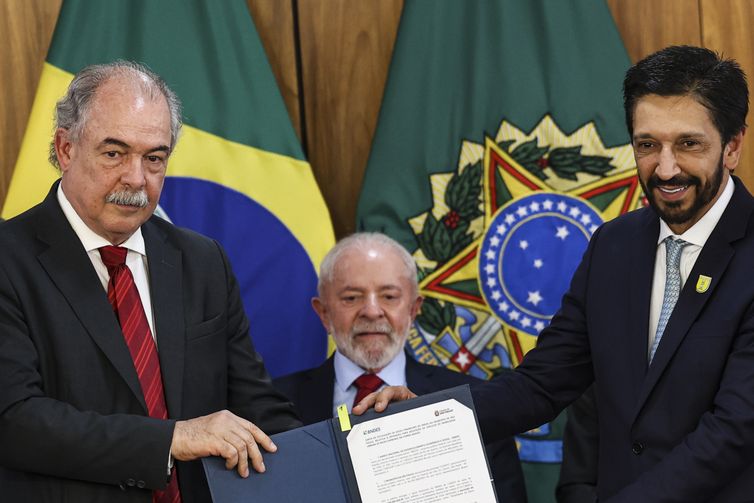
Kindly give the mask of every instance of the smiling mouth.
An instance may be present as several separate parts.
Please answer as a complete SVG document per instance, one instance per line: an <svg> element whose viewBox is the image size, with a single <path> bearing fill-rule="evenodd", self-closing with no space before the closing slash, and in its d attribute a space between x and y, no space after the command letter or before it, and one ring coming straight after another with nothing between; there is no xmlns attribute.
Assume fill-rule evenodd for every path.
<svg viewBox="0 0 754 503"><path fill-rule="evenodd" d="M685 185L675 185L667 186L659 185L655 187L657 191L659 199L669 203L672 202L678 202L684 198L690 186L689 183Z"/></svg>
<svg viewBox="0 0 754 503"><path fill-rule="evenodd" d="M683 186L671 188L667 187L658 187L658 190L668 194L674 194L685 190L688 188L688 184Z"/></svg>

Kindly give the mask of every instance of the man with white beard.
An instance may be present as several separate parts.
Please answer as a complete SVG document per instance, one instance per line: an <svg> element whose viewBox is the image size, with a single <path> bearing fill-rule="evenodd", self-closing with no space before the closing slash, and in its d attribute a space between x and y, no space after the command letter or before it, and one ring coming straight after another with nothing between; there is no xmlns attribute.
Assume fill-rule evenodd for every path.
<svg viewBox="0 0 754 503"><path fill-rule="evenodd" d="M399 243L380 233L357 233L342 240L328 253L321 264L318 291L320 296L312 299L312 305L335 342L337 351L319 367L274 380L274 385L294 402L305 425L332 418L339 404L346 403L349 409L365 395L386 385L408 385L415 393L424 394L472 382L475 378L440 367L417 362L402 350L423 300L418 291L415 261ZM513 439L507 438L486 446L498 497L502 501L521 502L526 500L522 473Z"/></svg>

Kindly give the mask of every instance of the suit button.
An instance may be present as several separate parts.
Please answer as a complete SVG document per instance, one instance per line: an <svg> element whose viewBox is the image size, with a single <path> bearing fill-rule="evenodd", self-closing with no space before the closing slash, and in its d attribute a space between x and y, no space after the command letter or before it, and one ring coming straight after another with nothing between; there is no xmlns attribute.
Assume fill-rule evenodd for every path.
<svg viewBox="0 0 754 503"><path fill-rule="evenodd" d="M136 484L137 487L141 489L145 488L146 484L145 485L145 481L141 480L139 480Z"/></svg>
<svg viewBox="0 0 754 503"><path fill-rule="evenodd" d="M632 445L632 451L635 455L639 455L643 452L644 448L643 444L640 442L634 442Z"/></svg>
<svg viewBox="0 0 754 503"><path fill-rule="evenodd" d="M127 488L124 482L120 482L118 485L121 491L126 491Z"/></svg>
<svg viewBox="0 0 754 503"><path fill-rule="evenodd" d="M137 482L133 479L128 479L126 482L126 484L130 487L134 487L136 483Z"/></svg>

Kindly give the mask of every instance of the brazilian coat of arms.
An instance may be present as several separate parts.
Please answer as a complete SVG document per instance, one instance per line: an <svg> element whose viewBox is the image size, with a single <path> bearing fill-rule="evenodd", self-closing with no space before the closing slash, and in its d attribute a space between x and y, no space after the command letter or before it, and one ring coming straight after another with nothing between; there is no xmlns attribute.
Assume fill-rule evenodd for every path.
<svg viewBox="0 0 754 503"><path fill-rule="evenodd" d="M429 176L434 205L408 221L419 245L414 254L419 270L420 291L425 301L406 344L417 360L447 367L485 379L517 365L555 314L592 234L601 223L645 204L636 174L631 144L605 148L592 121L566 136L547 114L529 134L503 120L495 137L485 136L482 144L463 140L456 170ZM559 453L536 452L526 453L519 441L521 460L559 461ZM548 433L546 425L532 435Z"/></svg>

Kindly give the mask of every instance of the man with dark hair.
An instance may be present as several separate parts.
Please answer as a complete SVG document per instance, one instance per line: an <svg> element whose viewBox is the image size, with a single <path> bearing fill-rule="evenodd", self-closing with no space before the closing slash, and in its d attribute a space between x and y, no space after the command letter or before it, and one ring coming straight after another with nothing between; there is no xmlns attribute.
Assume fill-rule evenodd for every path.
<svg viewBox="0 0 754 503"><path fill-rule="evenodd" d="M710 117L720 135L724 145L745 128L745 119L748 108L748 91L745 78L737 64L730 60L721 60L706 49L691 47L670 47L637 64L628 71L624 83L624 99L626 119L629 132L633 137L634 127L634 110L640 99L651 94L664 97L693 96L696 101L707 109ZM564 433L564 456L557 492L558 503L580 503L595 501L599 447L597 398L591 389L568 409L568 420ZM682 222L708 202L719 189L724 170L721 165L716 172L712 182L696 199L695 204L685 209L678 207L665 208L655 197L654 193L645 186L645 194L666 223ZM650 178L649 186L658 179Z"/></svg>
<svg viewBox="0 0 754 503"><path fill-rule="evenodd" d="M754 493L754 207L754 199L732 172L739 164L749 100L745 77L736 62L719 58L713 51L691 47L671 47L650 55L628 71L624 86L626 112L639 178L651 206L614 219L596 230L558 313L516 370L473 388L482 430L488 435L509 435L547 422L594 383L599 413L599 449L597 489L600 502L750 502ZM412 396L406 388L389 388L364 400L356 412L375 402L378 411L390 400Z"/></svg>
<svg viewBox="0 0 754 503"><path fill-rule="evenodd" d="M709 49L687 46L671 46L649 56L628 70L624 82L624 108L629 135L633 136L635 127L634 118L637 103L642 98L651 94L666 97L693 96L696 101L708 110L710 118L721 137L722 143L726 144L743 130L748 109L748 90L746 78L738 64L734 60L720 58Z"/></svg>
<svg viewBox="0 0 754 503"><path fill-rule="evenodd" d="M319 295L312 303L323 324L332 336L337 346L336 353L318 367L276 379L275 386L293 400L304 422L308 424L332 418L338 405L344 403L349 407L373 386L372 390L387 384L408 386L420 393L427 393L473 382L475 378L442 367L420 363L407 356L404 350L410 327L422 302L418 292L416 266L412 257L399 243L381 233L357 233L338 242L328 253L320 266ZM514 503L526 501L523 475L513 439L506 438L487 444L487 453L499 501Z"/></svg>
<svg viewBox="0 0 754 503"><path fill-rule="evenodd" d="M180 101L160 78L142 66L128 61L84 68L73 80L57 106L51 160L62 173L43 202L0 226L0 491L3 501L55 502L211 502L199 457L213 455L225 457L227 466L246 478L250 464L258 471L265 471L259 446L273 452L275 446L262 430L279 431L301 425L290 403L275 391L259 356L252 347L237 284L223 250L216 242L152 216L159 198L168 161L181 129Z"/></svg>

